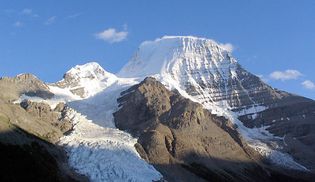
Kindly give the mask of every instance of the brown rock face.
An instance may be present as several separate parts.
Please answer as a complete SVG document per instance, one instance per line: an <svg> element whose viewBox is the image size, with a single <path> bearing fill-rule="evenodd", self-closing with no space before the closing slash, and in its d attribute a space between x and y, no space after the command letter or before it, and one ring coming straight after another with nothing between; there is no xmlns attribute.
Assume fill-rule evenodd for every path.
<svg viewBox="0 0 315 182"><path fill-rule="evenodd" d="M184 98L177 93L169 91L160 83L152 78L146 78L143 82L134 86L122 93L122 97L118 101L121 107L114 115L116 126L121 129L126 130L139 138L136 147L140 155L155 166L163 175L169 181L258 181L274 181L278 175L282 179L293 179L289 177L276 172L266 173L267 169L263 169L257 155L248 149L230 123L226 119L213 115L208 111L204 109L201 105Z"/></svg>
<svg viewBox="0 0 315 182"><path fill-rule="evenodd" d="M49 91L49 87L35 76L31 74L22 74L12 78L8 77L0 78L0 112L8 117L10 121L10 123L30 133L47 141L54 143L58 141L60 137L62 137L64 133L68 131L72 128L72 124L65 118L65 114L67 107L63 104L58 104L55 110L51 109L49 105L42 103L35 103L25 100L20 105L16 104L13 104L13 101L18 99L22 94L33 96L41 97L45 99L49 99L55 95Z"/></svg>
<svg viewBox="0 0 315 182"><path fill-rule="evenodd" d="M73 125L72 124L65 116L66 113L68 108L67 107L64 103L59 103L56 107L55 109L51 109L51 108L48 104L42 103L32 102L28 100L25 100L20 103L20 106L33 116L43 121L45 121L58 128L64 133L67 132L72 129Z"/></svg>
<svg viewBox="0 0 315 182"><path fill-rule="evenodd" d="M11 124L20 128L30 133L47 141L54 143L58 141L60 137L62 137L65 131L70 129L72 127L65 127L64 131L61 126L67 126L68 121L63 120L60 112L51 111L48 105L42 104L32 103L28 101L22 102L23 107L17 104L13 104L9 102L6 102L0 99L0 112L8 118L10 123Z"/></svg>

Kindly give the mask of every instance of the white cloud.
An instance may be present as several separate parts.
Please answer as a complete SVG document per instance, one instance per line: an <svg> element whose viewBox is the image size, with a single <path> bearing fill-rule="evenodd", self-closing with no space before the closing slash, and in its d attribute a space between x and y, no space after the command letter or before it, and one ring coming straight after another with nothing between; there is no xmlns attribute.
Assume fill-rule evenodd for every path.
<svg viewBox="0 0 315 182"><path fill-rule="evenodd" d="M103 40L107 42L113 43L120 42L126 39L128 35L128 32L126 30L122 31L116 31L116 29L112 28L108 28L110 29L107 29L101 32L95 34L96 38L99 39Z"/></svg>
<svg viewBox="0 0 315 182"><path fill-rule="evenodd" d="M234 48L234 46L230 43L226 43L224 44L220 44L221 47L230 52L233 52Z"/></svg>
<svg viewBox="0 0 315 182"><path fill-rule="evenodd" d="M23 25L23 23L19 21L16 21L13 25L16 27L22 27Z"/></svg>
<svg viewBox="0 0 315 182"><path fill-rule="evenodd" d="M294 70L286 70L284 71L275 71L273 72L269 75L271 79L284 81L289 80L294 80L300 77L301 75L302 77L302 73L298 72L300 71Z"/></svg>
<svg viewBox="0 0 315 182"><path fill-rule="evenodd" d="M305 80L305 81L301 83L304 88L312 90L315 90L315 83L309 80Z"/></svg>
<svg viewBox="0 0 315 182"><path fill-rule="evenodd" d="M56 19L56 16L51 16L53 17L50 17L46 20L44 24L46 25L50 25L54 23Z"/></svg>

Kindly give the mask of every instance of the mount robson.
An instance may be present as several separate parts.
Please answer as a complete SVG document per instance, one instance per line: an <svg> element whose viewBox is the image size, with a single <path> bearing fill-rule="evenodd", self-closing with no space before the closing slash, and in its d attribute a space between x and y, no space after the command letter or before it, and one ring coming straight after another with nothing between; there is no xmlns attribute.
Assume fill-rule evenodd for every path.
<svg viewBox="0 0 315 182"><path fill-rule="evenodd" d="M95 62L75 66L65 73L60 81L53 83L46 83L30 73L0 78L0 134L1 182L8 181L88 181L95 182L111 181L150 182L155 181L167 182L218 181L246 182L315 181L315 101L310 99L272 88L258 77L243 68L221 44L209 39L187 36L165 36L156 40L143 42L128 63L116 74L109 73Z"/></svg>

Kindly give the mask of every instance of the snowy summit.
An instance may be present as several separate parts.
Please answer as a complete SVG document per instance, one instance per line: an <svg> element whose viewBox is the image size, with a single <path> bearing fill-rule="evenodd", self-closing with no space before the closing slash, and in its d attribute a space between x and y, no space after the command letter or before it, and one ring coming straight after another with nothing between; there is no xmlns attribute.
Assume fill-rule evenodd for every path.
<svg viewBox="0 0 315 182"><path fill-rule="evenodd" d="M83 65L78 65L72 68L68 71L67 71L62 80L56 83L59 87L65 88L70 90L70 91L76 95L78 95L83 98L86 98L92 96L101 91L108 86L117 80L117 78L115 75L104 70L98 63L94 62L90 62Z"/></svg>

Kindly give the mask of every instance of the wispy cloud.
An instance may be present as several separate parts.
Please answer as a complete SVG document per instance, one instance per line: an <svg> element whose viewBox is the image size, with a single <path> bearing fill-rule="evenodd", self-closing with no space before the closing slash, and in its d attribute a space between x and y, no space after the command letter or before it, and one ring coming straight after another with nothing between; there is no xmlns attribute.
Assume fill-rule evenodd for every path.
<svg viewBox="0 0 315 182"><path fill-rule="evenodd" d="M26 8L24 9L19 13L26 16L36 17L39 17L39 15L34 13L32 9Z"/></svg>
<svg viewBox="0 0 315 182"><path fill-rule="evenodd" d="M110 43L115 43L120 42L126 39L128 35L128 34L127 30L121 31L116 31L116 29L114 28L111 28L107 29L101 32L95 34L96 38L99 39L103 40Z"/></svg>
<svg viewBox="0 0 315 182"><path fill-rule="evenodd" d="M309 80L305 80L305 81L301 83L304 88L311 90L315 90L315 83Z"/></svg>
<svg viewBox="0 0 315 182"><path fill-rule="evenodd" d="M22 14L27 15L31 15L33 11L31 10L33 9L31 9L26 8L22 10L21 13Z"/></svg>
<svg viewBox="0 0 315 182"><path fill-rule="evenodd" d="M272 72L269 76L271 79L284 81L289 80L293 80L297 79L303 75L302 73L297 70L293 70L289 69L290 70L280 71L276 71Z"/></svg>
<svg viewBox="0 0 315 182"><path fill-rule="evenodd" d="M56 16L52 16L48 18L44 23L46 25L50 25L54 23L55 23L56 19Z"/></svg>
<svg viewBox="0 0 315 182"><path fill-rule="evenodd" d="M13 25L13 26L18 27L22 27L23 25L24 24L20 21L16 21Z"/></svg>
<svg viewBox="0 0 315 182"><path fill-rule="evenodd" d="M224 44L220 44L221 47L230 52L234 52L233 51L235 47L230 43L226 43Z"/></svg>
<svg viewBox="0 0 315 182"><path fill-rule="evenodd" d="M65 19L73 19L78 17L83 13L74 13L76 14L72 14L65 17Z"/></svg>
<svg viewBox="0 0 315 182"><path fill-rule="evenodd" d="M2 11L6 14L16 14L16 10L12 9L5 9Z"/></svg>

